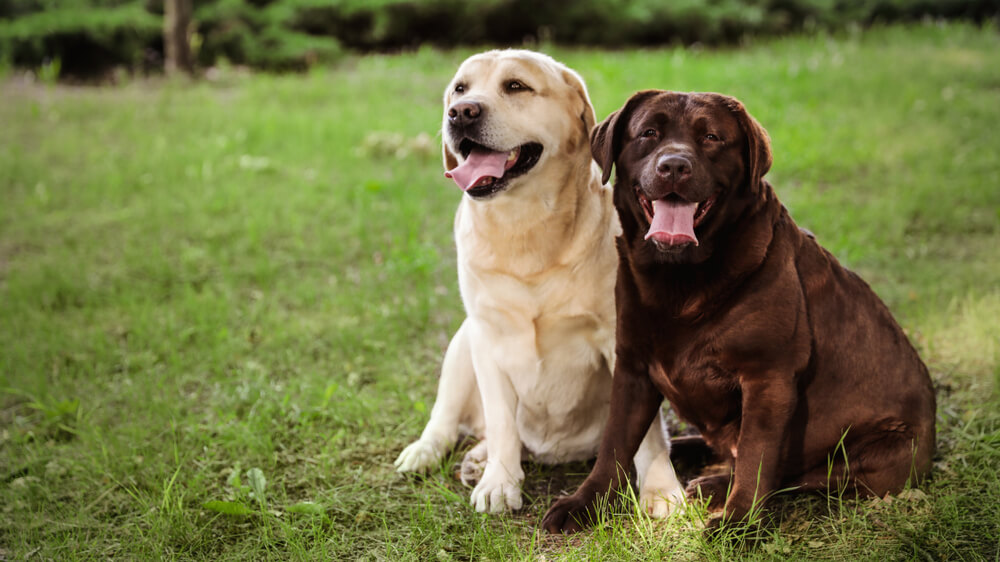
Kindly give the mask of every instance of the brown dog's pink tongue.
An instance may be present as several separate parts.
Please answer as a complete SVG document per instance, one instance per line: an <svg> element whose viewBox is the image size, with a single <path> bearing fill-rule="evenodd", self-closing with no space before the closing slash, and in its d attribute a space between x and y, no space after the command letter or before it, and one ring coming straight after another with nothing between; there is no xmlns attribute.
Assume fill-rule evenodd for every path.
<svg viewBox="0 0 1000 562"><path fill-rule="evenodd" d="M462 190L466 191L480 182L483 178L490 177L499 178L503 176L508 154L503 152L495 152L477 148L471 152L465 161L454 169L445 172L445 176L454 180Z"/></svg>
<svg viewBox="0 0 1000 562"><path fill-rule="evenodd" d="M652 201L653 211L653 217L650 228L645 237L646 241L651 238L659 242L670 245L676 245L690 243L698 245L698 241L694 231L694 217L698 203L684 203L676 201L660 199Z"/></svg>

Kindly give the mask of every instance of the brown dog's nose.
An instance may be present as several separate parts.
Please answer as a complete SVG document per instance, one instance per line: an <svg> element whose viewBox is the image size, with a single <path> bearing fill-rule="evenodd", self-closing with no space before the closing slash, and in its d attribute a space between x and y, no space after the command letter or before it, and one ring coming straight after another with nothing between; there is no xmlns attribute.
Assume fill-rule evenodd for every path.
<svg viewBox="0 0 1000 562"><path fill-rule="evenodd" d="M463 125L471 123L477 120L482 114L482 107L479 103L466 101L454 103L448 110L448 118L450 123L457 125Z"/></svg>
<svg viewBox="0 0 1000 562"><path fill-rule="evenodd" d="M692 168L691 163L686 157L675 154L663 155L657 160L656 167L657 173L667 180L679 183L688 179L692 173Z"/></svg>

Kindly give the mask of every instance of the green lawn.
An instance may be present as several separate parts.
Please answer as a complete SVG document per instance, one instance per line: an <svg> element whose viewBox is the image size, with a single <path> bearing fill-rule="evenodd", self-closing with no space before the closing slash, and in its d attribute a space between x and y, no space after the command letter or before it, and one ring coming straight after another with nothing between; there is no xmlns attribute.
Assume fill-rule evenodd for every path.
<svg viewBox="0 0 1000 562"><path fill-rule="evenodd" d="M810 496L775 501L780 520L756 549L703 541L697 527L699 509L663 523L622 515L572 539L545 536L537 524L554 497L580 483L588 466L526 467L526 509L509 517L479 516L467 505L468 492L452 475L457 454L424 480L397 476L391 461L419 433L428 417L444 346L462 319L450 226L460 193L442 174L438 144L441 92L459 62L473 50L358 57L300 76L247 75L231 68L198 83L149 80L93 89L28 83L12 74L0 83L0 559L371 559L375 560L586 559L682 559L995 560L1000 554L1000 37L995 29L929 25L831 37L792 38L721 51L671 49L614 51L545 49L583 74L601 119L641 88L721 91L741 98L772 135L775 160L769 177L794 217L885 299L920 350L939 389L939 453L932 478L920 491L873 502Z"/></svg>

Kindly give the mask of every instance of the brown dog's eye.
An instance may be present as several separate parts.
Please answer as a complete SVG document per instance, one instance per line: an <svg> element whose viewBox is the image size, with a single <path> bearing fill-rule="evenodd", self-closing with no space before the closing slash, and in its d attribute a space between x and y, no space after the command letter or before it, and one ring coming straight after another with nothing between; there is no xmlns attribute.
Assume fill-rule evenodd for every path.
<svg viewBox="0 0 1000 562"><path fill-rule="evenodd" d="M644 138L651 138L657 136L658 132L654 129L650 128L642 132L640 136Z"/></svg>
<svg viewBox="0 0 1000 562"><path fill-rule="evenodd" d="M723 140L718 136L714 134L710 133L704 136L704 140L706 141L713 142L718 142Z"/></svg>

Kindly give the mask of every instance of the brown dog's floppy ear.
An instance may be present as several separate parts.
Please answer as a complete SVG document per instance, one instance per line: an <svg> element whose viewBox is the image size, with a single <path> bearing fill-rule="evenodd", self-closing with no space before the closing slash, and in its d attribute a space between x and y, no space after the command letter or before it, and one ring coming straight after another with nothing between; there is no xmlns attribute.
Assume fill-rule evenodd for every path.
<svg viewBox="0 0 1000 562"><path fill-rule="evenodd" d="M653 90L646 90L634 94L620 109L613 112L593 129L591 136L591 148L593 157L602 170L602 183L607 183L611 176L613 166L621 150L621 140L622 130L635 106L659 92Z"/></svg>
<svg viewBox="0 0 1000 562"><path fill-rule="evenodd" d="M605 120L598 124L591 134L591 144L592 156L602 171L602 184L607 183L611 175L612 167L617 154L614 138L618 120L621 110L616 110L609 115Z"/></svg>
<svg viewBox="0 0 1000 562"><path fill-rule="evenodd" d="M726 97L725 101L726 105L736 118L747 139L748 155L748 173L752 189L756 190L759 186L763 177L770 169L772 162L772 156L769 135L759 122L750 115L742 103L734 98Z"/></svg>

